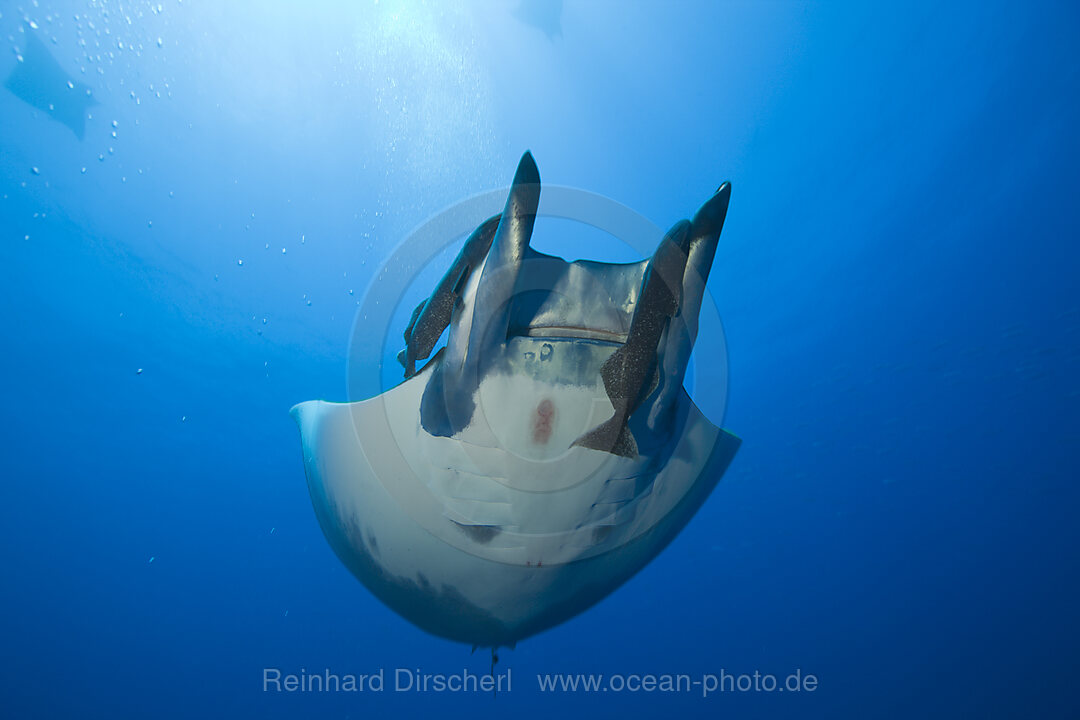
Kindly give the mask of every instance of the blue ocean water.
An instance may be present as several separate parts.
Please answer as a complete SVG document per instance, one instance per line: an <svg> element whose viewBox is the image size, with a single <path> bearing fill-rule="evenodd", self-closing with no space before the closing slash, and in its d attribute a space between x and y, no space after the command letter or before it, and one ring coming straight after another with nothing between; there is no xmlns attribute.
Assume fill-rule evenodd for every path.
<svg viewBox="0 0 1080 720"><path fill-rule="evenodd" d="M59 67L36 63L35 78L61 72L92 91L83 139L53 111L0 89L0 183L5 461L0 493L0 706L5 717L380 717L389 713L593 717L667 713L713 717L1072 717L1077 715L1080 431L1080 232L1076 210L1080 107L1079 9L1072 3L540 3L6 1L0 4L0 78L27 64L32 34ZM312 398L345 400L350 373L377 385L398 372L390 346L348 354L359 303L402 238L446 207L507 185L522 151L533 151L545 183L581 188L621 203L663 228L692 213L724 179L733 182L732 201L709 284L726 336L727 389L708 379L720 357L695 356L695 399L744 440L733 466L690 525L652 564L592 610L501 654L497 671L513 670L510 692L265 693L263 671L363 673L409 668L428 673L488 673L490 655L424 634L376 601L332 554L311 511L291 405ZM797 692L540 692L537 674L749 674L814 675L816 689ZM569 256L632 261L625 247L562 220L539 219L536 246ZM453 250L422 263L398 317L403 319L441 273Z"/></svg>

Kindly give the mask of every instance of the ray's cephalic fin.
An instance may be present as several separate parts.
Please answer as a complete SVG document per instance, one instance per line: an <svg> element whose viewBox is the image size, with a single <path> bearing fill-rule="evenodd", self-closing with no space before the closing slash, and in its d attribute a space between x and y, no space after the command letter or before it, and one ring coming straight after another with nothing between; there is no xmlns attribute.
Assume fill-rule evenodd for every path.
<svg viewBox="0 0 1080 720"><path fill-rule="evenodd" d="M510 311L520 275L528 253L539 204L541 186L539 172L531 152L526 151L520 160L477 287L475 304L476 310L468 335L468 345L474 366L477 358L501 348L506 339Z"/></svg>
<svg viewBox="0 0 1080 720"><path fill-rule="evenodd" d="M688 255L690 222L683 220L676 224L664 237L649 263L643 283L643 288L636 305L625 344L618 348L601 367L601 378L615 411L611 418L580 437L574 444L627 457L637 457L637 444L627 425L627 420L656 383L657 349L661 336L678 307L681 296L682 280Z"/></svg>
<svg viewBox="0 0 1080 720"><path fill-rule="evenodd" d="M422 428L431 435L451 437L471 423L476 409L475 392L491 367L487 361L504 353L511 312L520 274L530 251L529 244L537 213L540 194L540 174L531 153L525 152L519 163L502 213L488 220L477 232L476 260L469 261L473 277L457 284L467 297L459 325L452 328L444 351L422 396L420 410ZM454 305L448 302L436 328L432 328L429 343L434 343L445 326L447 315L453 321ZM424 315L422 311L413 334L417 332Z"/></svg>
<svg viewBox="0 0 1080 720"><path fill-rule="evenodd" d="M491 331L493 338L500 338L498 330L505 331L506 318L489 315L486 311L493 309L504 314L514 290L517 276L528 250L538 205L540 190L539 173L531 153L526 152L521 159L503 212L486 220L470 236L459 254L430 297L417 307L405 332L406 348L397 356L405 370L406 379L416 374L416 362L428 357L442 333L452 320L453 311L471 273L482 264L485 282L480 285L477 306L484 309L476 316L479 320L470 333L469 344L479 348L483 342L482 335Z"/></svg>
<svg viewBox="0 0 1080 720"><path fill-rule="evenodd" d="M573 444L630 458L638 456L638 445L628 425L629 418L659 386L662 370L658 363L659 346L677 313L686 327L668 339L668 343L675 343L674 366L682 371L661 392L667 392L670 388L681 389L684 372L697 330L698 314L730 198L730 183L725 182L695 215L693 221L680 221L665 236L650 260L625 344L613 353L601 368L601 376L614 412L610 418L577 439Z"/></svg>

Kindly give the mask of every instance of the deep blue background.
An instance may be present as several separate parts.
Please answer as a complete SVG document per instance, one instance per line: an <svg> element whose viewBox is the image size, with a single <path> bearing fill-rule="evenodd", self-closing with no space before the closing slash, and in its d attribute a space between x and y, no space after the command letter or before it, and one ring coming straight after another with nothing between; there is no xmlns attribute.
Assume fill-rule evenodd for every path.
<svg viewBox="0 0 1080 720"><path fill-rule="evenodd" d="M1080 262L1077 167L1080 119L1080 12L1075 3L607 3L567 0L556 25L502 3L434 4L234 2L4 2L0 3L0 77L11 71L28 32L37 32L66 71L94 90L86 140L0 89L0 236L4 462L0 487L0 701L4 717L371 717L388 710L456 716L619 717L638 712L740 717L1071 717L1080 711L1074 688L1080 659L1078 501L1080 429ZM725 425L745 440L731 471L679 539L624 588L580 617L502 654L516 687L505 695L263 695L262 667L367 672L380 667L485 673L488 656L423 634L374 600L331 554L310 508L290 405L309 398L345 399L346 355L358 301L397 242L434 213L473 194L507 185L523 149L533 150L545 182L581 187L624 203L664 227L691 213L723 179L733 181L733 201L709 285L727 327L731 384ZM538 695L536 672L720 672L814 672L821 687L807 695ZM594 253L541 219L536 244L572 257ZM711 389L701 368L696 395L707 406Z"/></svg>

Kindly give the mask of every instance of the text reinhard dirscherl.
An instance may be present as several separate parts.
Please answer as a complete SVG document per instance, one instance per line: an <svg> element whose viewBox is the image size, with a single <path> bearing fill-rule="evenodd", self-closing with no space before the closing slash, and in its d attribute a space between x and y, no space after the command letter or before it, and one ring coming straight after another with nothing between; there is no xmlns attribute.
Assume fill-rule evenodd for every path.
<svg viewBox="0 0 1080 720"><path fill-rule="evenodd" d="M785 676L759 672L735 674L722 670L717 674L709 673L692 676L688 674L540 674L536 676L539 691L543 693L642 692L700 693L704 698L715 693L778 692L794 692L811 693L818 689L818 678L814 675L798 669ZM449 673L427 673L411 668L379 669L368 674L335 673L328 669L318 672L300 668L298 672L286 673L277 668L263 668L262 692L289 693L352 693L357 692L380 693L389 690L396 692L453 692L512 692L512 675L510 667L498 674L478 674L466 669Z"/></svg>
<svg viewBox="0 0 1080 720"><path fill-rule="evenodd" d="M321 672L310 672L302 667L299 672L283 673L279 668L264 668L262 686L264 692L312 693L329 692L364 692L379 693L389 689L396 692L508 692L512 689L510 667L503 673L479 675L467 669L454 673L425 673L418 669L398 668L389 673L383 667L369 674L338 674L326 669Z"/></svg>

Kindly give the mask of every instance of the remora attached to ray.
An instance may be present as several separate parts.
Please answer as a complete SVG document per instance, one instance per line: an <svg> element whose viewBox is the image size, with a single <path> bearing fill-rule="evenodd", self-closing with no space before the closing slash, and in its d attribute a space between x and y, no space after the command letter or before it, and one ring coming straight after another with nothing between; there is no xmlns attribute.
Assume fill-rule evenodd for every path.
<svg viewBox="0 0 1080 720"><path fill-rule="evenodd" d="M701 506L731 461L741 441L708 421L682 386L697 330L697 318L731 193L725 182L690 221L680 221L664 236L652 258L628 265L566 260L537 252L529 246L540 198L540 176L529 152L519 164L503 213L480 223L430 297L417 307L405 332L405 382L378 396L356 403L304 402L292 409L300 428L309 489L320 525L339 558L384 603L423 629L444 637L480 646L507 646L575 616L611 592L658 554ZM447 326L447 344L418 372L417 363L429 357Z"/></svg>

